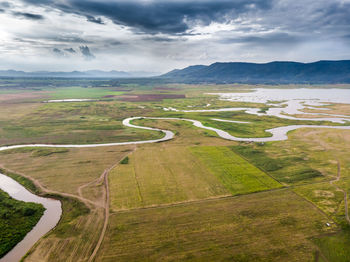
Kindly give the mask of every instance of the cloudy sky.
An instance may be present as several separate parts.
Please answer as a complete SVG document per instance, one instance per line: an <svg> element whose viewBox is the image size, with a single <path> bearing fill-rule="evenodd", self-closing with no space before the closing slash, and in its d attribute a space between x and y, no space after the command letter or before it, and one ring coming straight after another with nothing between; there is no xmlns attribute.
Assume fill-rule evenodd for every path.
<svg viewBox="0 0 350 262"><path fill-rule="evenodd" d="M98 69L104 70L147 71L162 72L195 64L208 64L219 61L267 62L277 60L290 60L307 62L327 59L331 60L350 59L350 0L126 0L14 0L4 1L0 0L0 69L13 69L29 71L40 70L63 71Z"/></svg>

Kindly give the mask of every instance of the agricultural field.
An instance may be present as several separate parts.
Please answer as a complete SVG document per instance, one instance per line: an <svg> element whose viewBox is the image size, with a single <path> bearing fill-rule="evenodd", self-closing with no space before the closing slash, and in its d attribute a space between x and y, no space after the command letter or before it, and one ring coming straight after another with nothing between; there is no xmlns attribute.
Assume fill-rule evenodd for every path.
<svg viewBox="0 0 350 262"><path fill-rule="evenodd" d="M0 172L14 179L36 194L61 200L63 213L58 225L30 249L23 261L329 261L349 261L350 255L347 249L350 239L346 208L350 185L349 147L350 143L349 130L301 129L288 133L289 140L263 143L229 141L221 138L213 131L197 128L187 121L142 118L131 122L135 125L171 130L174 134L173 140L156 143L84 148L62 148L28 147L0 151ZM322 121L302 121L250 114L243 111L227 112L196 112L164 111L171 106L180 110L237 107L247 107L266 110L266 104L223 101L207 93L244 91L251 92L255 86L241 85L193 85L140 82L93 80L77 81L70 85L62 79L45 83L32 81L24 91L19 80L2 83L0 99L0 146L37 143L56 144L90 144L158 139L165 135L158 131L137 129L124 126L122 122L125 118L137 116L182 118L199 120L206 126L218 128L238 137L270 137L266 129L296 124L341 125ZM51 103L43 102L52 99L70 99L89 98L97 101ZM220 122L212 119L240 121L249 123ZM334 105L334 112L340 113L343 107ZM282 86L288 89L296 86Z"/></svg>
<svg viewBox="0 0 350 262"><path fill-rule="evenodd" d="M225 147L196 147L192 148L192 152L202 160L202 164L210 169L233 195L245 194L255 192L267 190L281 187L281 184L256 167L251 164L247 161L227 148Z"/></svg>
<svg viewBox="0 0 350 262"><path fill-rule="evenodd" d="M190 148L176 146L162 147L151 146L139 148L129 156L129 160L128 164L122 164L117 167L111 172L110 176L111 206L113 210L128 209L140 207L148 207L156 205L169 204L230 195L229 191L201 162L197 157L192 154Z"/></svg>
<svg viewBox="0 0 350 262"><path fill-rule="evenodd" d="M169 207L163 207L116 212L111 215L109 228L97 261L301 261L313 261L316 250L309 238L322 234L331 233L334 229L327 228L325 224L328 220L317 209L297 195L287 190L266 192L238 197L181 204Z"/></svg>

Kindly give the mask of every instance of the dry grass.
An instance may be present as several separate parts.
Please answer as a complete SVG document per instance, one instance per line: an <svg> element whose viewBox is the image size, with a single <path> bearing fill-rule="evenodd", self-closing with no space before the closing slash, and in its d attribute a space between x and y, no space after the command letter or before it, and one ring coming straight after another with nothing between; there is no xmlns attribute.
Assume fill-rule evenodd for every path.
<svg viewBox="0 0 350 262"><path fill-rule="evenodd" d="M332 114L345 115L350 116L350 104L330 104L332 105L327 105L319 108L327 108L331 110L324 110L310 109L306 109L302 110L305 112L314 113L323 113Z"/></svg>
<svg viewBox="0 0 350 262"><path fill-rule="evenodd" d="M30 252L25 261L87 261L96 245L98 239L100 235L104 219L104 208L105 188L103 184L103 180L99 179L104 170L119 162L129 151L133 147L127 146L121 147L112 147L77 149L71 149L57 153L38 154L24 149L4 152L0 155L0 162L6 168L33 178L48 190L63 194L67 196L76 197L91 209L88 213L81 211L85 210L75 205L70 205L68 201L63 201L63 218L55 229L47 236L41 239Z"/></svg>
<svg viewBox="0 0 350 262"><path fill-rule="evenodd" d="M128 150L131 150L132 146L121 146L117 147L83 148L72 148L64 153L58 153L40 157L33 156L31 152L26 152L22 150L6 151L0 153L0 163L6 168L14 171L18 173L22 173L38 180L45 188L56 191L78 195L78 189L79 187L96 179L102 174L104 170L121 160ZM94 195L83 195L94 200Z"/></svg>
<svg viewBox="0 0 350 262"><path fill-rule="evenodd" d="M49 94L50 96L49 92L45 91L36 91L18 92L14 92L14 91L11 93L2 93L0 96L0 104L21 103L36 100L40 100L45 99L50 97Z"/></svg>
<svg viewBox="0 0 350 262"><path fill-rule="evenodd" d="M110 176L111 206L113 210L141 207L187 201L208 198L218 196L228 195L229 192L208 168L195 156L191 152L188 147L172 146L165 144L159 144L157 145L139 147L133 154L129 156L129 163L119 165L111 172Z"/></svg>
<svg viewBox="0 0 350 262"><path fill-rule="evenodd" d="M111 216L109 228L97 261L312 261L316 249L308 238L334 230L324 224L329 220L314 207L292 192L284 190L278 191L260 193L232 198L200 202L169 207L153 208L122 212L117 212Z"/></svg>

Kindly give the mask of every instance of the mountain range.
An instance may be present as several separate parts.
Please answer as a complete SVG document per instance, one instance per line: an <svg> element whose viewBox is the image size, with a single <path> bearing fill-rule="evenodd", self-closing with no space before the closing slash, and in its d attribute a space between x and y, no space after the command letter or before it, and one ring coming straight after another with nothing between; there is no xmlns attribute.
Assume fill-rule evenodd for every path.
<svg viewBox="0 0 350 262"><path fill-rule="evenodd" d="M158 75L158 73L146 72L141 71L137 72L128 72L112 70L112 71L91 70L85 71L59 72L43 71L28 72L12 70L0 70L0 77L50 77L73 78L123 78L146 77L150 77Z"/></svg>
<svg viewBox="0 0 350 262"><path fill-rule="evenodd" d="M114 70L110 71L93 70L85 71L59 72L42 71L28 72L12 70L0 70L0 77L36 77L69 78L125 78L152 77L167 82L200 83L236 83L259 84L323 84L350 83L350 60L341 60L339 61L321 61L310 63L288 62L289 61L263 63L227 62L223 63L219 62L208 65L196 65L187 67L183 69L176 69L160 76L156 73L144 72L127 72Z"/></svg>
<svg viewBox="0 0 350 262"><path fill-rule="evenodd" d="M340 61L321 61L310 63L286 62L273 62L260 64L256 63L231 62L225 63L215 63L208 66L200 65L190 66L181 70L174 70L161 76L163 78L178 82L202 82L225 83L241 83L260 84L264 83L269 84L307 83L321 84L332 83L350 83L350 60L342 60Z"/></svg>

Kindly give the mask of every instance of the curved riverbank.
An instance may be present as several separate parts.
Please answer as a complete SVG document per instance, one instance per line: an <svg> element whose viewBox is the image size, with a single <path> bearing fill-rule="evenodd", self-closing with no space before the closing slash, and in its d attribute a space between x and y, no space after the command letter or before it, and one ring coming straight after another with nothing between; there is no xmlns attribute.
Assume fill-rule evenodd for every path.
<svg viewBox="0 0 350 262"><path fill-rule="evenodd" d="M56 226L60 219L62 213L61 202L57 200L37 196L33 194L17 182L11 178L5 175L0 173L0 189L8 193L14 199L26 202L31 202L38 203L43 205L45 209L43 216L41 217L39 221L27 235L10 251L6 255L0 259L0 262L8 262L19 261L40 238L46 234Z"/></svg>
<svg viewBox="0 0 350 262"><path fill-rule="evenodd" d="M271 137L251 138L244 138L236 137L231 135L227 132L216 128L204 126L200 121L196 120L180 118L174 118L142 117L135 117L131 118L128 118L128 123L133 120L139 119L143 119L168 120L179 120L191 122L196 127L208 130L213 131L220 137L227 140L242 142L261 142L280 141L288 139L287 133L290 131L302 128L322 128L341 129L350 130L350 126L331 126L309 125L292 125L274 128L265 130L267 132L271 133L272 135ZM138 126L130 124L131 127L144 129L146 128L142 126ZM165 129L161 131L166 131ZM123 122L124 123L125 119Z"/></svg>
<svg viewBox="0 0 350 262"><path fill-rule="evenodd" d="M123 120L122 122L124 126L146 130L157 131L164 133L164 137L159 139L149 140L134 141L128 142L106 143L96 144L82 144L78 145L70 144L65 144L61 145L57 144L29 144L6 146L0 147L0 151L22 148L27 147L38 147L61 148L83 148L100 147L113 146L130 145L137 144L154 143L166 141L173 139L174 135L173 131L142 126L138 126L131 123L131 121L141 119L168 120L178 120L191 122L196 127L208 130L213 131L221 138L233 141L263 142L274 141L279 141L288 139L287 132L301 128L322 128L343 129L347 130L350 129L350 126L343 126L309 125L292 125L279 127L265 130L273 135L270 137L244 138L236 137L231 135L227 132L220 129L206 126L203 125L200 121L191 119L182 118L160 117L131 117Z"/></svg>

